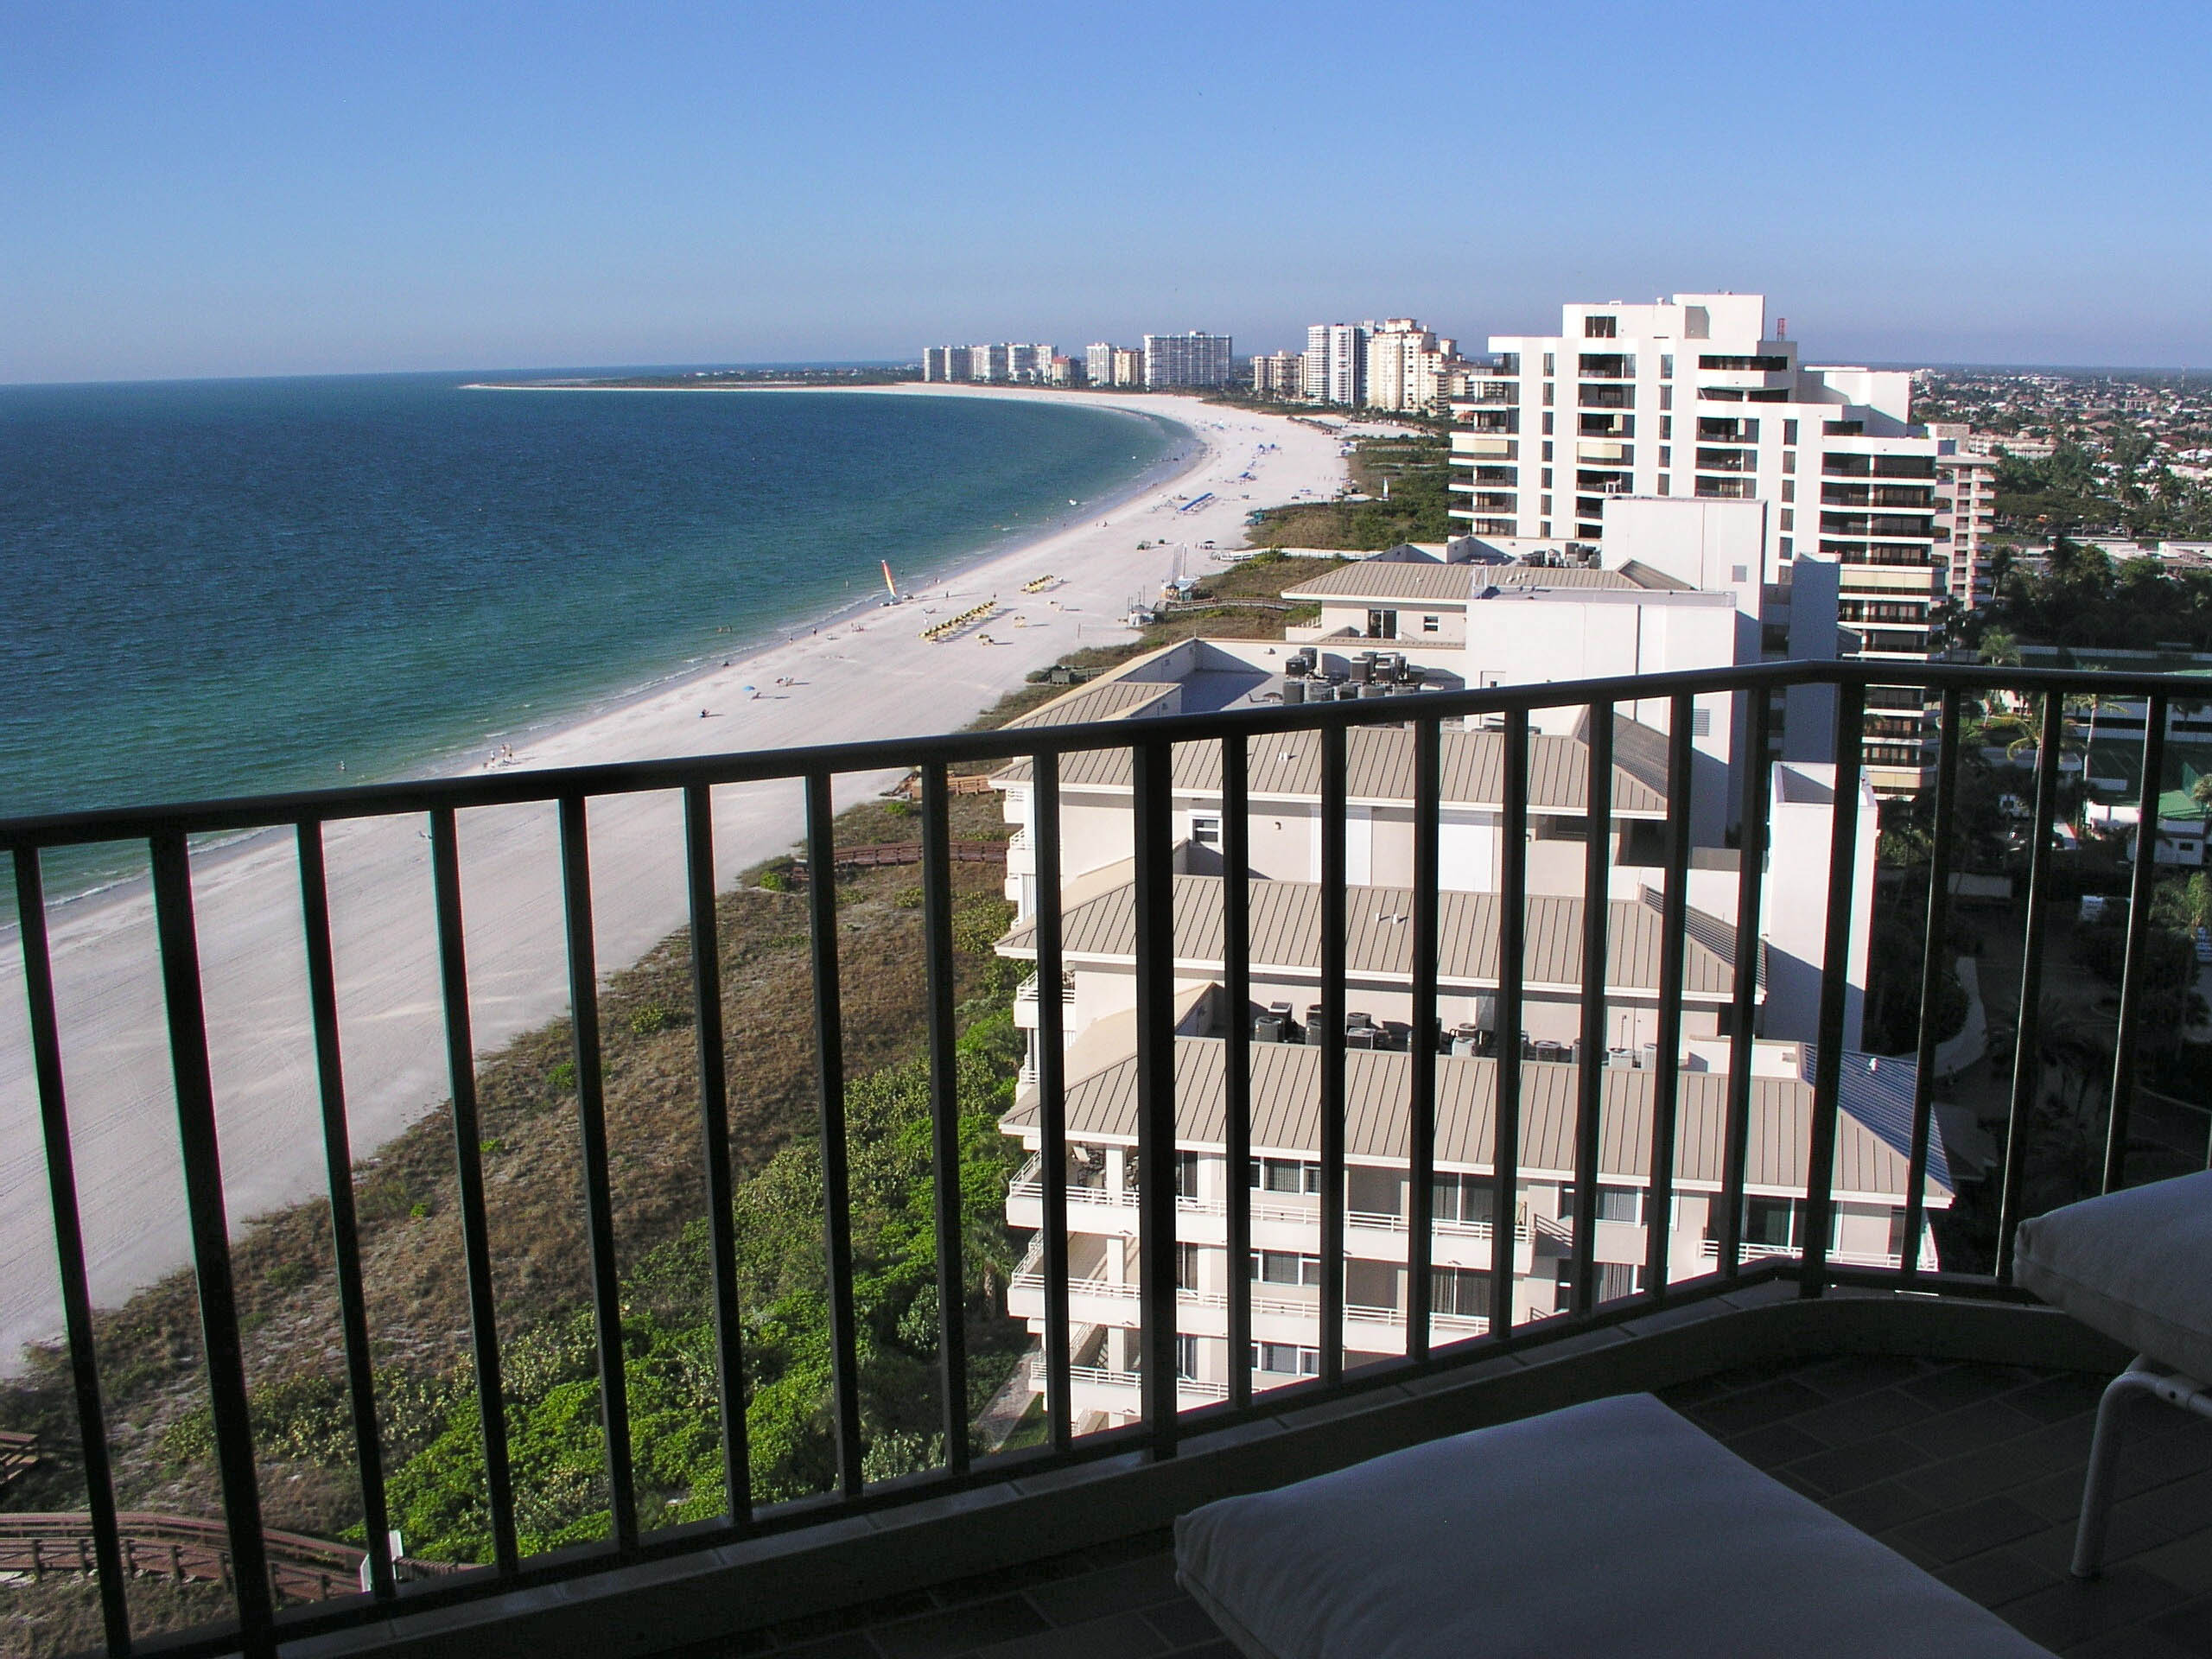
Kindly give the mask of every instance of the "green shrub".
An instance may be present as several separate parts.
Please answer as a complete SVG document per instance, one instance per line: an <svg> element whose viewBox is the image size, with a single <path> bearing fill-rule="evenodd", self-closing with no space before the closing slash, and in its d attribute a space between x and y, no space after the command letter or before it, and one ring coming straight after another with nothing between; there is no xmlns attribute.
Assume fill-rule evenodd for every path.
<svg viewBox="0 0 2212 1659"><path fill-rule="evenodd" d="M925 903L924 888L918 885L901 887L894 895L893 901L895 906L903 909L919 909Z"/></svg>
<svg viewBox="0 0 2212 1659"><path fill-rule="evenodd" d="M675 1021L671 1010L659 1003L652 1003L640 1007L631 1015L628 1024L632 1035L642 1038L655 1034L671 1027Z"/></svg>
<svg viewBox="0 0 2212 1659"><path fill-rule="evenodd" d="M576 1071L573 1060L563 1060L555 1065L547 1073L547 1084L554 1091L561 1093L573 1092L576 1087Z"/></svg>
<svg viewBox="0 0 2212 1659"><path fill-rule="evenodd" d="M759 887L763 890L777 893L782 893L789 890L789 885L782 870L772 869L763 873L759 879Z"/></svg>

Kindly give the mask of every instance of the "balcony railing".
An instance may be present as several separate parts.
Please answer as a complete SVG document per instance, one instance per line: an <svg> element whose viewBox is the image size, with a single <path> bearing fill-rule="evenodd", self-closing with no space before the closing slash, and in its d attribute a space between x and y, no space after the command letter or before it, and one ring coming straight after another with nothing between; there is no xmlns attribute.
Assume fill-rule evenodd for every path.
<svg viewBox="0 0 2212 1659"><path fill-rule="evenodd" d="M2202 696L2188 677L1924 664L1793 663L625 764L0 820L0 849L12 855L18 940L64 1335L56 1374L73 1405L96 1586L110 1651L121 1659L135 1641L63 1057L78 1074L100 1058L73 1046L56 992L44 858L57 849L125 842L149 866L194 1284L204 1339L198 1363L217 1475L235 1620L164 1639L160 1650L268 1659L279 1643L383 1628L525 1589L710 1551L1093 1459L1175 1456L1186 1434L1304 1401L1516 1351L1756 1280L1786 1277L1815 1299L1840 1286L2009 1296L2031 1148L2048 1125L2040 1038L2067 700L2141 700L2141 810L2157 811L2170 707ZM1938 707L1920 1008L1933 1012L1948 925L1963 715L1992 687L2041 700L2039 759L2027 806L2027 907L1987 1274L1936 1271L1921 1262L1935 1099L1936 1020L1923 1017L1900 1138L1906 1149L1903 1259L1859 1267L1830 1249L1859 815L1831 813L1811 1096L1804 1245L1791 1257L1762 1257L1742 1228L1761 954L1769 773L1741 767L1740 799L1724 804L1742 826L1716 1238L1678 1280L1669 1229L1647 1229L1643 1282L1650 1287L1601 1305L1597 1253L1602 1128L1618 1070L1583 1067L1567 1086L1576 1211L1534 1227L1561 1248L1567 1292L1560 1314L1516 1320L1513 1251L1484 1268L1496 1322L1439 1315L1431 1303L1440 1064L1434 1043L1409 1046L1408 1211L1402 1218L1347 1208L1349 743L1358 728L1405 729L1410 744L1412 884L1405 920L1416 1020L1433 1026L1439 992L1445 721L1499 732L1498 1029L1523 1028L1533 710L1583 713L1585 891L1605 891L1611 877L1617 703L1668 709L1656 1052L1681 1052L1697 699L1750 691L1744 753L1768 753L1773 691L1827 687L1834 708L1834 799L1858 798L1869 685L1916 687ZM1034 952L1042 981L1065 966L1058 780L1063 766L1114 751L1126 761L1134 826L1138 1347L1133 1371L1076 1364L1065 1002L1039 1003L1034 1273L1044 1306L1046 1433L1040 1445L988 1455L971 1451L963 1310L969 1218L963 1215L948 768L967 763L1026 763L1039 868ZM1224 1384L1177 1378L1176 752L1211 750L1223 808L1221 858L1228 869L1250 868L1255 753L1301 735L1319 752L1318 1223L1321 1261L1346 1261L1348 1233L1383 1225L1406 1237L1405 1308L1377 1309L1349 1300L1344 1274L1324 1274L1311 1302L1321 1338L1317 1376L1270 1391L1263 1407L1243 1364ZM467 1337L492 1559L478 1569L404 1582L391 1546L376 1351L367 1325L323 836L349 821L408 818L427 839L464 1275L473 1320ZM279 1555L264 1521L196 921L193 838L276 830L291 838L309 1035L300 1060L316 1082L340 1340L336 1363L360 1495L367 1590L281 1608ZM577 1135L573 1158L588 1223L589 1321L605 1453L606 1537L525 1558L518 1537L505 1353L493 1292L461 882L463 813L482 807L547 807L557 818ZM588 803L671 791L681 801L692 952L704 1265L715 1312L706 1394L723 1452L716 1517L673 1527L641 1516L605 1115ZM758 1501L747 1451L713 792L724 786L796 780L803 794L826 1308L830 1490L798 1503ZM832 783L918 767L942 1460L931 1472L872 1483L865 1475ZM2137 1096L2154 860L2131 874L2100 1184L2124 1183ZM1533 1075L1517 1045L1496 1053L1489 1183L1496 1213L1512 1213ZM1247 1022L1228 1022L1224 1052L1223 1134L1229 1168L1253 1157L1254 1048ZM1683 1072L1653 1071L1646 1213L1665 1214L1675 1191ZM1580 924L1582 1052L1608 1048L1607 906L1588 906ZM1249 884L1222 887L1229 1006L1252 1004ZM1112 1433L1076 1433L1071 1387L1111 1389L1139 1419ZM1237 1183L1218 1202L1232 1262L1274 1206ZM1351 1375L1347 1331L1389 1322L1404 1329L1404 1354ZM1233 1274L1220 1306L1232 1356L1252 1340L1262 1293Z"/></svg>

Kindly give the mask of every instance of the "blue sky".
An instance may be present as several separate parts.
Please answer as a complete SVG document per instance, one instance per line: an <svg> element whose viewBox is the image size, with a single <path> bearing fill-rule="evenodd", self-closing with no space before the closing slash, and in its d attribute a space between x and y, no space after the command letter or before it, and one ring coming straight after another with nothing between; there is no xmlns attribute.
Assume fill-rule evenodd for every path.
<svg viewBox="0 0 2212 1659"><path fill-rule="evenodd" d="M1240 351L1294 344L1307 321L1408 313L1467 339L1538 327L1568 298L1645 298L1677 289L1763 289L1815 359L2212 365L2212 5L2048 3L1236 5L351 4L0 3L0 380L913 356L931 340L1011 338L1081 343L1194 327L1233 332Z"/></svg>

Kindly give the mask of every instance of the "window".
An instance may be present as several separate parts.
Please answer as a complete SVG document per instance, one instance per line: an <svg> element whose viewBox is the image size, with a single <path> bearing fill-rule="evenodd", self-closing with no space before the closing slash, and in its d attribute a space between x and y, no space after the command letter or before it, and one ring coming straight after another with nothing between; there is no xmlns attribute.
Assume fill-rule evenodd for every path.
<svg viewBox="0 0 2212 1659"><path fill-rule="evenodd" d="M1669 474L1662 474L1658 475L1657 493L1663 497L1671 493L1671 480Z"/></svg>
<svg viewBox="0 0 2212 1659"><path fill-rule="evenodd" d="M1660 359L1661 367L1660 372L1662 378L1671 379L1674 374L1675 359L1671 354L1662 354Z"/></svg>
<svg viewBox="0 0 2212 1659"><path fill-rule="evenodd" d="M1856 436L1864 435L1864 420L1827 420L1821 423L1824 435L1837 436Z"/></svg>
<svg viewBox="0 0 2212 1659"><path fill-rule="evenodd" d="M1317 1376L1319 1370L1318 1348L1277 1343L1253 1343L1250 1349L1250 1368L1256 1371L1291 1376Z"/></svg>
<svg viewBox="0 0 2212 1659"><path fill-rule="evenodd" d="M1553 486L1552 468L1547 467L1541 469L1541 476L1540 480L1541 487L1546 490L1551 489Z"/></svg>
<svg viewBox="0 0 2212 1659"><path fill-rule="evenodd" d="M1597 1264L1599 1270L1598 1300L1602 1302L1638 1294L1643 1287L1643 1267L1623 1263L1602 1262Z"/></svg>
<svg viewBox="0 0 2212 1659"><path fill-rule="evenodd" d="M1783 441L1786 445L1795 447L1798 442L1798 422L1795 419L1785 419L1783 423Z"/></svg>
<svg viewBox="0 0 2212 1659"><path fill-rule="evenodd" d="M1432 634L1440 632L1440 618L1435 615L1424 615L1421 619L1421 632Z"/></svg>
<svg viewBox="0 0 2212 1659"><path fill-rule="evenodd" d="M1904 1250L1906 1215L1903 1207L1890 1211L1887 1248L1887 1254L1893 1257L1902 1257Z"/></svg>
<svg viewBox="0 0 2212 1659"><path fill-rule="evenodd" d="M1397 638L1397 612L1394 610L1382 610L1370 609L1368 613L1367 637L1372 639L1389 639Z"/></svg>
<svg viewBox="0 0 2212 1659"><path fill-rule="evenodd" d="M1782 484L1782 500L1785 502L1795 501L1795 480L1785 479Z"/></svg>
<svg viewBox="0 0 2212 1659"><path fill-rule="evenodd" d="M1491 1312L1489 1274L1478 1269L1437 1268L1431 1269L1431 1306L1436 1315L1487 1319Z"/></svg>
<svg viewBox="0 0 2212 1659"><path fill-rule="evenodd" d="M1280 1285L1317 1287L1321 1283L1321 1267L1319 1255L1282 1251L1260 1250L1250 1253L1250 1277L1256 1282Z"/></svg>
<svg viewBox="0 0 2212 1659"><path fill-rule="evenodd" d="M1179 1334L1176 1338L1175 1375L1181 1379L1196 1381L1198 1375L1198 1337Z"/></svg>
<svg viewBox="0 0 2212 1659"><path fill-rule="evenodd" d="M1548 378L1555 373L1554 364L1555 360L1554 353L1547 353L1542 356L1542 374Z"/></svg>
<svg viewBox="0 0 2212 1659"><path fill-rule="evenodd" d="M1547 439L1542 444L1541 460L1546 463L1554 461L1553 442Z"/></svg>
<svg viewBox="0 0 2212 1659"><path fill-rule="evenodd" d="M1785 449L1783 457L1783 471L1786 474L1794 474L1796 469L1796 457L1795 451Z"/></svg>
<svg viewBox="0 0 2212 1659"><path fill-rule="evenodd" d="M1191 1243L1179 1243L1176 1247L1175 1283L1179 1289L1196 1291L1200 1288L1198 1246Z"/></svg>
<svg viewBox="0 0 2212 1659"><path fill-rule="evenodd" d="M1789 361L1784 356L1753 355L1701 354L1699 359L1700 370L1735 372L1780 372L1788 370Z"/></svg>
<svg viewBox="0 0 2212 1659"><path fill-rule="evenodd" d="M1544 407L1550 408L1554 405L1555 393L1555 385L1554 382L1547 381L1541 384L1541 403ZM1550 417L1546 416L1546 431L1551 430L1548 423Z"/></svg>
<svg viewBox="0 0 2212 1659"><path fill-rule="evenodd" d="M1222 835L1222 820L1218 815L1193 814L1191 820L1191 839L1197 843L1208 846L1219 846Z"/></svg>
<svg viewBox="0 0 2212 1659"><path fill-rule="evenodd" d="M1544 435L1550 436L1554 431L1554 416L1551 412L1545 412L1541 417L1542 425L1541 429Z"/></svg>
<svg viewBox="0 0 2212 1659"><path fill-rule="evenodd" d="M1800 1247L1802 1225L1803 1200L1770 1197L1745 1197L1742 1236L1746 1244L1773 1249L1795 1249Z"/></svg>
<svg viewBox="0 0 2212 1659"><path fill-rule="evenodd" d="M1268 1158L1250 1160L1248 1168L1248 1185L1276 1193L1314 1195L1320 1190L1320 1165L1317 1162Z"/></svg>
<svg viewBox="0 0 2212 1659"><path fill-rule="evenodd" d="M1432 1187L1433 1218L1438 1221L1478 1224L1488 1224L1493 1217L1495 1192L1489 1178L1469 1174L1445 1174L1435 1177Z"/></svg>
<svg viewBox="0 0 2212 1659"><path fill-rule="evenodd" d="M1659 389L1660 408L1663 410L1671 410L1673 391L1671 385L1663 385Z"/></svg>
<svg viewBox="0 0 2212 1659"><path fill-rule="evenodd" d="M1660 436L1662 441L1671 439L1672 423L1670 416L1662 416L1660 423L1661 429Z"/></svg>
<svg viewBox="0 0 2212 1659"><path fill-rule="evenodd" d="M1609 339L1616 337L1618 319L1610 315L1587 315L1585 320L1585 334L1586 338Z"/></svg>
<svg viewBox="0 0 2212 1659"><path fill-rule="evenodd" d="M1662 444L1659 452L1659 465L1663 467L1671 466L1671 446Z"/></svg>
<svg viewBox="0 0 2212 1659"><path fill-rule="evenodd" d="M1785 531L1794 530L1794 510L1783 507L1780 513L1781 528Z"/></svg>
<svg viewBox="0 0 2212 1659"><path fill-rule="evenodd" d="M1179 1150L1176 1154L1176 1169L1175 1185L1178 1197L1194 1198L1198 1196L1199 1178L1198 1168L1200 1154L1196 1152Z"/></svg>
<svg viewBox="0 0 2212 1659"><path fill-rule="evenodd" d="M1641 1225L1643 1221L1646 1193L1643 1188L1601 1184L1598 1192L1598 1220ZM1563 1184L1560 1189L1560 1214L1562 1218L1573 1218L1577 1188L1572 1184Z"/></svg>

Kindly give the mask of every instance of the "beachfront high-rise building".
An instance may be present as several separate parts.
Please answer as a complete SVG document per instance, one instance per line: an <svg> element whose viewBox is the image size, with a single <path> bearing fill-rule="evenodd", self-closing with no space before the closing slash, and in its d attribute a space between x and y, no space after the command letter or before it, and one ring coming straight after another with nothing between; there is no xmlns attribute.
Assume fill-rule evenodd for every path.
<svg viewBox="0 0 2212 1659"><path fill-rule="evenodd" d="M1602 560L1605 499L1614 495L1764 500L1775 509L1780 560L1809 556L1839 563L1840 614L1866 657L1923 662L1942 645L1941 598L1949 561L1936 553L1938 442L1911 423L1909 373L1802 365L1781 322L1768 332L1763 296L1690 293L1649 304L1567 303L1559 336L1491 336L1491 365L1454 404L1452 517L1477 535L1541 538ZM1865 762L1876 787L1886 794L1913 793L1930 781L1931 734L1921 692L1876 686L1868 690Z"/></svg>
<svg viewBox="0 0 2212 1659"><path fill-rule="evenodd" d="M1272 353L1255 355L1252 359L1252 386L1256 394L1295 399L1302 394L1303 359L1301 353L1281 351Z"/></svg>
<svg viewBox="0 0 2212 1659"><path fill-rule="evenodd" d="M1144 383L1148 388L1208 387L1227 385L1231 377L1231 336L1193 331L1177 334L1147 334L1143 336Z"/></svg>
<svg viewBox="0 0 2212 1659"><path fill-rule="evenodd" d="M970 378L971 348L963 346L940 346L925 348L923 359L923 379L928 382L957 382Z"/></svg>
<svg viewBox="0 0 2212 1659"><path fill-rule="evenodd" d="M1938 547L1939 559L1948 552L1950 599L1956 610L1972 610L1989 602L1993 594L1983 540L1993 529L1997 461L1992 455L1971 449L1974 436L1965 423L1930 423L1927 430L1939 443L1936 489L1938 538L1948 537L1948 547Z"/></svg>
<svg viewBox="0 0 2212 1659"><path fill-rule="evenodd" d="M1085 377L1089 385L1103 387L1115 385L1114 362L1116 348L1108 342L1091 343L1086 349L1084 359Z"/></svg>
<svg viewBox="0 0 2212 1659"><path fill-rule="evenodd" d="M1302 379L1303 396L1309 400L1357 407L1365 397L1366 342L1372 324L1315 324L1308 327Z"/></svg>
<svg viewBox="0 0 2212 1659"><path fill-rule="evenodd" d="M970 347L970 379L978 382L1004 382L1010 378L1010 347L1004 343L976 345Z"/></svg>
<svg viewBox="0 0 2212 1659"><path fill-rule="evenodd" d="M1113 351L1111 385L1116 387L1142 387L1145 384L1145 353L1142 349L1115 347Z"/></svg>
<svg viewBox="0 0 2212 1659"><path fill-rule="evenodd" d="M1411 318L1395 318L1371 327L1364 349L1363 403L1376 409L1408 412L1440 409L1447 394L1450 371L1459 364L1455 340L1439 336Z"/></svg>

